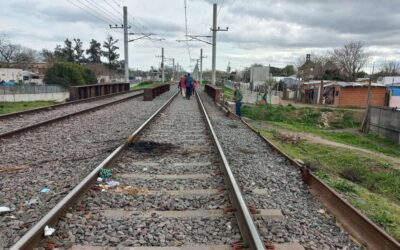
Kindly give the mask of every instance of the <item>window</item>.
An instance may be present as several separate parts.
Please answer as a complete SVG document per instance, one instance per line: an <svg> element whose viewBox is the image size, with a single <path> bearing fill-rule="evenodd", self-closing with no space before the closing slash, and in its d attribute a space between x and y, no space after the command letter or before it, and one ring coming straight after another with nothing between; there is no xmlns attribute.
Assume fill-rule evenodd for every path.
<svg viewBox="0 0 400 250"><path fill-rule="evenodd" d="M339 96L339 91L335 91L335 96Z"/></svg>

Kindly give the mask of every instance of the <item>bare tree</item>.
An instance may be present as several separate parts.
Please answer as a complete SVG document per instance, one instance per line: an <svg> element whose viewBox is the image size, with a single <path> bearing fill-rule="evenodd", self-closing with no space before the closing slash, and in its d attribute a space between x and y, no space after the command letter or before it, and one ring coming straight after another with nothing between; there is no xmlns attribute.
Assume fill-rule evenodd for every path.
<svg viewBox="0 0 400 250"><path fill-rule="evenodd" d="M380 75L383 76L395 76L400 75L400 62L398 61L394 61L394 60L392 61L385 61L381 66L380 71Z"/></svg>
<svg viewBox="0 0 400 250"><path fill-rule="evenodd" d="M35 50L28 48L23 47L21 46L17 46L17 51L16 49L15 55L13 59L14 63L21 64L30 64L36 62L38 59L38 54Z"/></svg>
<svg viewBox="0 0 400 250"><path fill-rule="evenodd" d="M343 76L346 80L353 81L357 78L357 73L359 73L364 65L368 62L369 55L365 51L365 45L361 42L351 42L342 48L334 49L331 53L332 58L334 63L336 64L340 71Z"/></svg>
<svg viewBox="0 0 400 250"><path fill-rule="evenodd" d="M18 46L11 43L8 38L4 35L3 34L0 38L0 61L1 63L5 63L7 66L12 62L15 57L15 55L18 50Z"/></svg>

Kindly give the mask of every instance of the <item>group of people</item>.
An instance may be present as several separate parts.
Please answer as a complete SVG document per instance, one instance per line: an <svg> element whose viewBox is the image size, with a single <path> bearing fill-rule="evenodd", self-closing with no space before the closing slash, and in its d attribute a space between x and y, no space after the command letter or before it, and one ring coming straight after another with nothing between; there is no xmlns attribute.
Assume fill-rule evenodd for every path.
<svg viewBox="0 0 400 250"><path fill-rule="evenodd" d="M182 76L179 85L178 83L178 88L179 88L181 93L183 97L189 100L192 95L194 95L194 93L198 86L198 84L197 80L194 80L190 74L189 72L189 74Z"/></svg>

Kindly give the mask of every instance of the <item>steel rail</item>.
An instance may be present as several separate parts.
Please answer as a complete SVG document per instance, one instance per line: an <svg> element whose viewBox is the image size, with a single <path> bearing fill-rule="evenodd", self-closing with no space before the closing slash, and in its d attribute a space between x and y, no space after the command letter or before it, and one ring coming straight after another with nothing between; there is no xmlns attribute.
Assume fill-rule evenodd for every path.
<svg viewBox="0 0 400 250"><path fill-rule="evenodd" d="M234 211L245 246L255 250L260 250L265 249L265 246L254 223L254 222L247 206L241 193L240 187L238 185L230 167L227 159L225 155L214 130L207 111L204 106L200 96L196 90L196 94L198 102L207 125L212 135L214 144L215 144L218 150L219 155L223 163L222 171L224 172L224 179L227 186L227 190L231 201L233 206Z"/></svg>
<svg viewBox="0 0 400 250"><path fill-rule="evenodd" d="M99 172L102 168L111 166L111 165L121 153L124 148L125 148L136 139L141 132L154 120L156 116L166 108L178 94L178 91L170 98L156 111L137 129L130 135L128 140L117 148L104 160L94 169L76 186L60 201L38 222L11 247L10 250L29 249L33 249L36 245L43 235L43 231L46 225L50 226L54 226L67 210L69 208L81 197L85 194L88 189L95 183Z"/></svg>
<svg viewBox="0 0 400 250"><path fill-rule="evenodd" d="M343 226L351 235L369 249L396 250L400 250L400 243L388 234L343 198L336 191L331 188L315 175L307 168L299 163L274 144L272 141L265 137L251 125L236 115L227 106L218 104L226 113L229 117L240 121L247 127L256 134L270 147L290 161L292 165L299 169L302 175L303 180L309 187L311 192Z"/></svg>
<svg viewBox="0 0 400 250"><path fill-rule="evenodd" d="M27 131L31 129L45 125L69 118L74 116L92 111L102 108L106 106L116 104L127 101L131 99L136 98L143 95L143 92L138 92L137 94L118 100L96 106L86 109L82 110L72 113L60 116L53 118L40 122L30 125L13 130L2 133L0 133L0 138L4 138L12 136L22 132Z"/></svg>
<svg viewBox="0 0 400 250"><path fill-rule="evenodd" d="M49 106L35 108L22 111L16 112L0 115L0 120L6 119L18 116L41 111L52 110L65 106L83 103L90 102L116 96L119 95L126 94L132 92L137 92L141 91L142 92L141 90L133 90L135 91L131 91L121 92L99 96L89 98L73 101L57 104Z"/></svg>

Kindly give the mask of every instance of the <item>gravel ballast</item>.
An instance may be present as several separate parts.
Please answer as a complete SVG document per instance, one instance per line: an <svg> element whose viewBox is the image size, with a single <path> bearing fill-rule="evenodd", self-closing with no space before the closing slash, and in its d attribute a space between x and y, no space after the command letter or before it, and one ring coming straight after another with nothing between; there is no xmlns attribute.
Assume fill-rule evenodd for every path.
<svg viewBox="0 0 400 250"><path fill-rule="evenodd" d="M76 116L7 138L0 139L0 150L1 158L0 169L2 178L0 180L0 206L6 206L11 208L12 212L0 215L0 247L9 247L73 188L85 176L111 152L117 147L154 112L174 94L175 90L163 94L150 102L144 102L140 97L91 112ZM48 188L50 192L41 192L44 188Z"/></svg>
<svg viewBox="0 0 400 250"><path fill-rule="evenodd" d="M255 222L263 239L278 243L299 243L307 249L363 249L358 245L352 242L347 232L337 226L335 219L326 213L321 205L310 193L307 186L302 180L300 172L285 159L271 148L240 121L228 118L213 102L205 92L201 91L200 93L217 135L221 143L237 181L242 188L244 197L247 203L258 208L273 208L280 209L284 217L284 221L272 221L258 218ZM266 190L266 195L254 194L250 191L255 188Z"/></svg>
<svg viewBox="0 0 400 250"><path fill-rule="evenodd" d="M230 245L235 241L241 239L235 217L231 214L223 215L222 210L230 204L227 193L215 191L219 188L224 187L223 177L214 174L218 169L219 159L209 134L205 129L205 124L200 112L197 102L194 98L189 101L178 96L171 104L143 133L139 139L125 149L114 165L112 179L119 182L118 186L113 188L105 187L103 182L97 183L92 189L75 207L70 209L67 216L63 217L57 226L55 235L50 239L45 239L42 244L51 241L57 242L57 246L62 248L77 245L105 246L109 247L146 246L177 246L194 244L219 245ZM103 214L110 209L114 211L122 210L133 214L122 219L118 218L109 218ZM134 216L147 211L167 211L177 215L163 217L153 214L149 217ZM199 209L204 212L195 217L177 216L182 212L198 213ZM157 173L158 178L137 178L137 174L153 176ZM124 192L129 187L138 190L135 194ZM213 193L198 194L196 190L214 191ZM217 211L221 214L215 216L209 216L210 211ZM173 191L177 193L171 196L167 191ZM190 175L182 179L180 175Z"/></svg>
<svg viewBox="0 0 400 250"><path fill-rule="evenodd" d="M136 95L141 92L130 92L128 93L120 94L97 100L86 102L76 103L54 108L49 107L48 109L43 110L32 113L22 114L18 116L4 119L0 119L0 134L10 131L25 127L41 122L74 113L80 111L98 106L104 104L109 103L123 99L132 96Z"/></svg>

